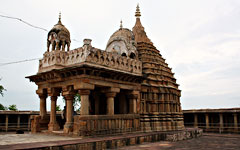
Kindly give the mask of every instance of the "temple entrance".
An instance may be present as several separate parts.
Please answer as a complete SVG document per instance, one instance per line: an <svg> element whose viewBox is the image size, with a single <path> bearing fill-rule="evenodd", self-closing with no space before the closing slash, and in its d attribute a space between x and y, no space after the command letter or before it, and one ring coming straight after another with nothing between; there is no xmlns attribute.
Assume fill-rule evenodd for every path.
<svg viewBox="0 0 240 150"><path fill-rule="evenodd" d="M129 112L129 100L127 96L127 94L128 90L123 90L121 89L119 94L118 92L115 98L114 105L114 114L128 114Z"/></svg>

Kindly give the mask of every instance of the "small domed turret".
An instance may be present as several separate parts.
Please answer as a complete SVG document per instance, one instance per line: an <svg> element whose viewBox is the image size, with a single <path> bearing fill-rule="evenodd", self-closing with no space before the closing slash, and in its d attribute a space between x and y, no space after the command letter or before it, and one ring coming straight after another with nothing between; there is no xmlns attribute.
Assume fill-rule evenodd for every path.
<svg viewBox="0 0 240 150"><path fill-rule="evenodd" d="M61 14L59 14L59 20L57 24L50 30L48 34L47 45L47 50L49 53L49 48L51 44L51 47L52 51L55 50L60 50L65 51L65 47L67 44L67 51L69 51L70 47L71 40L70 39L70 33L66 27L62 24L61 19Z"/></svg>
<svg viewBox="0 0 240 150"><path fill-rule="evenodd" d="M119 54L120 55L132 58L134 59L138 57L138 56L135 44L136 46L136 44L134 35L132 31L126 28L123 28L122 26L122 22L121 20L119 30L118 30L114 33L112 35L108 41L106 48L106 51L109 52L114 52Z"/></svg>

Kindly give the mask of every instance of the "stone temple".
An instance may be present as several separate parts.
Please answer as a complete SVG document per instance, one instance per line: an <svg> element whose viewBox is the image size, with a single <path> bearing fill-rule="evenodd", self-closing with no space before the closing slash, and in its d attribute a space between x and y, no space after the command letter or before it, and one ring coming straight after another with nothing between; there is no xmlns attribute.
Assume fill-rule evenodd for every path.
<svg viewBox="0 0 240 150"><path fill-rule="evenodd" d="M31 128L32 132L39 132L48 130L50 132L62 130L64 134L71 134L80 136L91 135L99 135L141 131L145 132L158 131L177 131L184 130L183 117L180 100L181 92L178 88L174 74L160 53L148 37L140 20L141 13L138 5L135 14L136 22L132 30L121 27L109 38L105 51L91 46L91 39L84 39L84 46L70 50L71 40L69 30L63 25L60 16L58 23L49 31L47 41L47 49L39 63L39 69L36 75L26 77L38 86L37 93L40 99L40 115L35 115L31 123ZM56 105L57 99L60 95L64 97L66 108L66 122L56 119ZM81 107L80 114L73 115L73 102L75 94L79 94L81 99ZM51 110L50 115L47 115L46 108L46 100L49 95L51 99Z"/></svg>

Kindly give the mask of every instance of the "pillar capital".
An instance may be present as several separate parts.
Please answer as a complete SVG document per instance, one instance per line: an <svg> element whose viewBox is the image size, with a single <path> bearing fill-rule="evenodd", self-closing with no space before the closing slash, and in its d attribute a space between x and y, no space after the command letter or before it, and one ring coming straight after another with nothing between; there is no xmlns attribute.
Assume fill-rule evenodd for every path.
<svg viewBox="0 0 240 150"><path fill-rule="evenodd" d="M112 93L110 92L119 93L120 92L120 88L114 87L110 87L108 88L102 89L102 92L105 93Z"/></svg>
<svg viewBox="0 0 240 150"><path fill-rule="evenodd" d="M52 97L55 96L60 96L60 92L59 88L48 88L47 91L48 95Z"/></svg>
<svg viewBox="0 0 240 150"><path fill-rule="evenodd" d="M82 82L79 83L81 84L74 84L74 89L76 90L80 90L85 89L92 90L96 87L92 84L88 83L82 81Z"/></svg>
<svg viewBox="0 0 240 150"><path fill-rule="evenodd" d="M137 99L138 98L138 94L129 94L128 97L130 99Z"/></svg>
<svg viewBox="0 0 240 150"><path fill-rule="evenodd" d="M47 94L46 94L40 93L42 94L38 94L39 98L42 99L46 99L47 98Z"/></svg>
<svg viewBox="0 0 240 150"><path fill-rule="evenodd" d="M116 93L114 92L109 92L105 94L106 96L106 97L110 98L114 98L116 95Z"/></svg>
<svg viewBox="0 0 240 150"><path fill-rule="evenodd" d="M64 95L65 100L73 100L75 95L76 94L67 94L69 95Z"/></svg>
<svg viewBox="0 0 240 150"><path fill-rule="evenodd" d="M41 95L42 94L46 94L47 96L47 89L44 89L40 88L36 90L36 94Z"/></svg>
<svg viewBox="0 0 240 150"><path fill-rule="evenodd" d="M237 116L237 113L233 113L233 116Z"/></svg>
<svg viewBox="0 0 240 150"><path fill-rule="evenodd" d="M78 90L78 93L81 95L89 95L90 94L90 90L86 89L80 89L82 90Z"/></svg>
<svg viewBox="0 0 240 150"><path fill-rule="evenodd" d="M57 96L51 96L51 101L57 101Z"/></svg>
<svg viewBox="0 0 240 150"><path fill-rule="evenodd" d="M73 86L63 86L62 89L62 94L63 96L68 95L75 95L76 94L76 90L75 92Z"/></svg>

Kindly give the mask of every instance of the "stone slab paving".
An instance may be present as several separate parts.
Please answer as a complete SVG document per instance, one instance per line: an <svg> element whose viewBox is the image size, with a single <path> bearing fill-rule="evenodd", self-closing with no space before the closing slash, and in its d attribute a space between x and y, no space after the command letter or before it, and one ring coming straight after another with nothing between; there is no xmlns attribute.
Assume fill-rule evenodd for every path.
<svg viewBox="0 0 240 150"><path fill-rule="evenodd" d="M240 150L240 135L238 134L216 134L210 133L212 134L208 134L204 133L202 137L186 140L175 142L170 142L166 141L151 143L147 143L139 145L123 147L118 149L119 150Z"/></svg>
<svg viewBox="0 0 240 150"><path fill-rule="evenodd" d="M79 137L80 138L75 138L67 136L52 135L42 134L17 134L11 133L9 134L0 134L0 145L4 145L19 144L28 143L43 142L56 141L69 140L82 139Z"/></svg>

